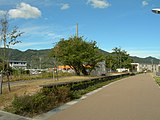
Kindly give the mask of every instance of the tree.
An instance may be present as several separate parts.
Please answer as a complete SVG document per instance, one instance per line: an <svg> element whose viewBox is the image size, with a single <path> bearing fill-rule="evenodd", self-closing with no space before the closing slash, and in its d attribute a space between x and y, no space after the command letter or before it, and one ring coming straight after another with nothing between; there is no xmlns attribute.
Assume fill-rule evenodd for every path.
<svg viewBox="0 0 160 120"><path fill-rule="evenodd" d="M8 82L8 87L10 92L10 84L9 80L10 82L9 77L10 74L9 69L9 51L10 51L9 49L11 45L14 45L22 41L18 41L17 38L21 36L24 33L22 32L21 32L17 29L19 28L15 26L11 31L11 33L8 28L9 27L8 18L7 19L8 14L6 14L8 13L4 14L0 20L0 40L1 42L2 40L4 53L3 58L3 73L7 76ZM2 92L2 86L1 88L1 94Z"/></svg>
<svg viewBox="0 0 160 120"><path fill-rule="evenodd" d="M0 70L4 69L3 68L3 61L0 57Z"/></svg>
<svg viewBox="0 0 160 120"><path fill-rule="evenodd" d="M88 75L92 69L94 69L96 65L99 61L102 61L103 57L98 48L95 41L93 42L85 42L87 41L83 40L83 37L79 37L75 36L74 37L70 37L68 40L62 39L58 42L52 50L52 56L57 57L55 58L63 64L66 65L68 65L74 69L77 75L80 75L81 71L84 75ZM88 66L89 71L87 71L87 67L85 66Z"/></svg>
<svg viewBox="0 0 160 120"><path fill-rule="evenodd" d="M107 55L105 59L106 67L107 68L108 68L111 73L111 70L115 70L113 68L114 63L114 59L112 55Z"/></svg>
<svg viewBox="0 0 160 120"><path fill-rule="evenodd" d="M113 51L110 56L107 56L106 59L106 66L107 68L111 68L112 70L116 70L118 68L131 68L131 62L134 60L132 60L127 52L127 51L121 49L121 48L116 47L112 49Z"/></svg>

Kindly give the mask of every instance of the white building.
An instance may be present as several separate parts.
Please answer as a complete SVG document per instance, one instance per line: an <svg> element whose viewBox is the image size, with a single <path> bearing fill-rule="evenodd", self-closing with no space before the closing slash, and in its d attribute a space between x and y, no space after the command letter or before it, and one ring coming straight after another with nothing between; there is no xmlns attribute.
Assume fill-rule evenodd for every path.
<svg viewBox="0 0 160 120"><path fill-rule="evenodd" d="M132 67L132 71L135 72L142 72L146 70L152 72L160 72L160 65L156 64L145 64L135 63L131 63Z"/></svg>
<svg viewBox="0 0 160 120"><path fill-rule="evenodd" d="M27 67L27 62L25 61L15 61L13 60L9 62L9 66L16 69L18 68L19 70L19 68L24 69L28 68Z"/></svg>
<svg viewBox="0 0 160 120"><path fill-rule="evenodd" d="M140 64L138 63L131 63L132 66L131 71L132 72L141 72L140 69Z"/></svg>
<svg viewBox="0 0 160 120"><path fill-rule="evenodd" d="M129 69L123 68L117 68L116 71L119 72L129 72Z"/></svg>

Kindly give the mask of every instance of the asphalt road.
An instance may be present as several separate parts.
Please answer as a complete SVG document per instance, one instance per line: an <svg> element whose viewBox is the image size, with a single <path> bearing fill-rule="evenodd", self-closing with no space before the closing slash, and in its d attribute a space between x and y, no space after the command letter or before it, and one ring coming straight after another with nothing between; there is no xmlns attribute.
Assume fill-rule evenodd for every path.
<svg viewBox="0 0 160 120"><path fill-rule="evenodd" d="M160 120L160 89L158 85L155 82L153 78L150 74L140 74L142 75L138 75L127 78L124 79L108 86L96 93L92 95L72 106L67 109L57 113L51 116L48 120Z"/></svg>

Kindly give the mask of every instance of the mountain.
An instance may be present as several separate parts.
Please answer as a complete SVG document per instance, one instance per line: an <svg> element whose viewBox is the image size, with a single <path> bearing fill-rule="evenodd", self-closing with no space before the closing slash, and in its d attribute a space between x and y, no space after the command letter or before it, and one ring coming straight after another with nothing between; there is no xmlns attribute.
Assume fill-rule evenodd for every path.
<svg viewBox="0 0 160 120"><path fill-rule="evenodd" d="M136 56L130 56L131 58L131 60L132 58L134 63L148 64L153 64L151 63L155 64L159 64L160 63L160 59L154 58L156 57L152 57L150 56L145 58L141 58ZM105 55L109 55L110 53L100 49L101 52Z"/></svg>
<svg viewBox="0 0 160 120"><path fill-rule="evenodd" d="M140 58L135 56L131 56L131 57L135 63L149 64L159 64L160 62L160 60L156 58L150 56L145 58Z"/></svg>
<svg viewBox="0 0 160 120"><path fill-rule="evenodd" d="M29 49L25 51L21 51L16 49L10 49L6 52L8 53L10 57L9 59L12 60L23 61L27 61L28 67L29 68L49 68L53 67L54 62L53 58L49 57L49 55L51 51L51 49L39 50L33 50ZM136 63L151 64L159 64L160 60L156 58L150 56L145 58L140 58L135 56L131 56L131 58L134 60L132 61ZM5 49L0 48L0 58L2 58L3 54L3 50ZM103 50L99 50L105 55L111 54L110 53Z"/></svg>
<svg viewBox="0 0 160 120"><path fill-rule="evenodd" d="M8 52L6 53L8 53L10 57L9 56L9 60L25 61L27 61L28 68L48 68L53 67L53 58L50 58L49 56L51 49L39 50L32 50L30 49L25 51L21 51L16 49L10 49L6 51ZM4 49L1 48L0 51L0 58L2 58Z"/></svg>

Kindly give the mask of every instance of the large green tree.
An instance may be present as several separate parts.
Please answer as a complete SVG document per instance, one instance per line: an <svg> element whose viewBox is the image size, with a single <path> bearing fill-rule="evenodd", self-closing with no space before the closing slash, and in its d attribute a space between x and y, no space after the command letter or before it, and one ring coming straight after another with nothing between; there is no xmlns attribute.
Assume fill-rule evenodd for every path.
<svg viewBox="0 0 160 120"><path fill-rule="evenodd" d="M95 41L91 42L88 42L83 39L83 37L79 37L73 36L75 37L70 37L69 39L65 40L66 39L61 39L55 46L52 50L52 56L53 56L59 61L63 64L66 65L72 66L75 71L77 75L80 75L81 71L84 75L88 75L91 70L95 68L96 64L100 61L102 61L103 57L98 48ZM88 68L85 66L89 66ZM86 70L89 69L88 71Z"/></svg>
<svg viewBox="0 0 160 120"><path fill-rule="evenodd" d="M131 62L133 62L133 61L127 52L127 51L121 49L121 48L116 47L112 49L113 51L110 55L106 57L106 66L107 68L111 68L112 70L116 70L118 68L129 68L130 70L131 66Z"/></svg>

